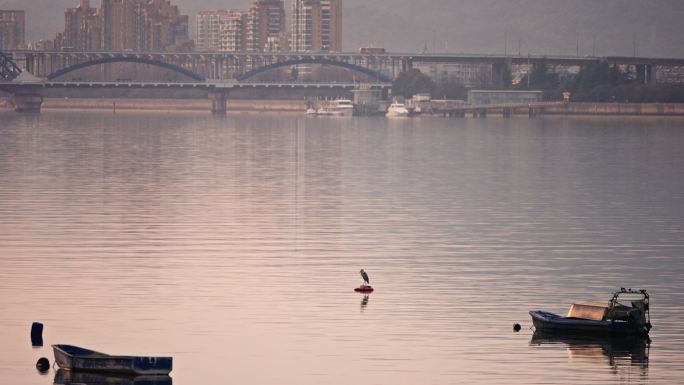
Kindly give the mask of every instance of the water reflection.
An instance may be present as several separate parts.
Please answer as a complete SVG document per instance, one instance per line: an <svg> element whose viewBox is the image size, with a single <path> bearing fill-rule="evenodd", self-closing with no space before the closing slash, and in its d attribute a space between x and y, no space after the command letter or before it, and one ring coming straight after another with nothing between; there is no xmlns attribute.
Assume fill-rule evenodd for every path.
<svg viewBox="0 0 684 385"><path fill-rule="evenodd" d="M371 296L367 294L365 295L364 295L362 300L360 304L360 311L363 312L367 306L369 301L369 296Z"/></svg>
<svg viewBox="0 0 684 385"><path fill-rule="evenodd" d="M60 369L55 373L54 384L67 385L172 385L172 378L167 375L126 375L107 373L101 373L74 371Z"/></svg>
<svg viewBox="0 0 684 385"><path fill-rule="evenodd" d="M111 352L177 356L172 381L179 385L260 384L525 384L541 382L611 384L619 381L601 344L594 345L599 357L580 359L584 346L567 353L568 344L529 346L530 333L510 333L510 325L528 318L526 311L537 306L564 312L568 298L606 301L603 295L625 285L648 288L656 299L653 364L648 367L648 381L661 384L679 383L684 376L684 322L680 316L684 295L684 195L684 131L679 121L633 120L422 119L387 122L384 118L323 120L284 116L238 115L219 120L198 114L94 113L81 114L48 112L33 120L0 112L0 292L0 384L51 385L55 372L40 378L32 367L41 353L28 346L27 325L38 318L50 323L45 344L63 341L105 347ZM364 294L351 294L360 266L371 273L377 286L372 309ZM613 359L628 376L640 372L627 357ZM627 378L623 383L645 383Z"/></svg>
<svg viewBox="0 0 684 385"><path fill-rule="evenodd" d="M636 367L641 369L641 375L646 376L649 363L650 337L644 336L606 337L574 335L557 335L536 331L529 344L536 346L552 346L557 345L564 346L567 351L570 360L596 362L597 358L605 357L613 371L628 367Z"/></svg>

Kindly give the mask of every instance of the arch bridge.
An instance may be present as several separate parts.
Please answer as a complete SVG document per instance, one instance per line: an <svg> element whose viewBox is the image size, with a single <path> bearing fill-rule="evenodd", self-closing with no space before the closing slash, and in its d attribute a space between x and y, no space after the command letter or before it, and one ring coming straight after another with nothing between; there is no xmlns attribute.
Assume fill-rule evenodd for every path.
<svg viewBox="0 0 684 385"><path fill-rule="evenodd" d="M503 73L512 65L527 65L537 63L543 63L549 66L579 66L590 63L603 61L612 64L634 67L640 81L648 83L656 81L656 71L681 72L684 67L684 58L626 57L613 56L601 57L549 55L460 54L436 53L327 53L293 52L160 52L48 50L44 51L14 50L10 52L20 65L35 76L46 77L72 66L88 62L113 62L125 57L127 61L145 63L165 63L177 70L181 68L206 79L223 80L239 78L247 80L250 76L280 67L291 65L316 63L346 68L367 74L373 79L394 79L402 72L419 65L456 64L483 64L491 66L494 83L501 82ZM684 82L682 78L677 82Z"/></svg>
<svg viewBox="0 0 684 385"><path fill-rule="evenodd" d="M47 75L47 80L55 80L70 73L89 67L103 64L118 63L132 63L150 65L170 70L185 76L195 81L201 82L207 80L204 76L191 70L175 64L164 61L143 56L125 55L123 56L108 56L81 62L60 69ZM359 65L343 61L338 61L320 57L304 57L275 62L258 67L252 69L235 77L238 82L246 81L255 76L275 69L305 64L315 64L331 66L350 70L364 74L375 80L388 83L392 82L391 78L384 74Z"/></svg>
<svg viewBox="0 0 684 385"><path fill-rule="evenodd" d="M334 53L306 53L284 52L263 53L245 52L144 52L118 51L42 51L16 50L14 55L19 57L26 70L35 76L53 79L88 66L108 63L125 62L148 64L167 68L176 72L185 74L195 79L229 80L234 79L248 80L255 75L279 68L296 65L317 64L348 69L355 72L364 74L375 81L390 81L406 68L409 62L407 57Z"/></svg>
<svg viewBox="0 0 684 385"><path fill-rule="evenodd" d="M108 56L81 62L62 68L46 76L48 80L53 80L70 73L88 67L104 64L117 63L133 63L150 65L170 70L185 76L195 81L200 82L206 81L205 80L204 76L182 67L175 64L159 60L133 55L126 55L122 56Z"/></svg>

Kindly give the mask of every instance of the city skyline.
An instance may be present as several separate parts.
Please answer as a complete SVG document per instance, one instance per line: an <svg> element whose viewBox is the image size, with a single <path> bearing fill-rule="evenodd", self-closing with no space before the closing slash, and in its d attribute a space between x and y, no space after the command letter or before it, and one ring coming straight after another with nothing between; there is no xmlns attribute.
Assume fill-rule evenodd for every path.
<svg viewBox="0 0 684 385"><path fill-rule="evenodd" d="M103 0L100 8L92 6L90 0L80 0L77 7L67 8L64 14L65 21L63 32L59 32L54 39L52 46L56 49L95 50L101 49L108 50L132 50L136 51L151 50L191 50L194 44L189 37L189 17L179 12L178 7L169 0L153 0L149 1L131 0ZM49 47L49 40L45 45Z"/></svg>
<svg viewBox="0 0 684 385"><path fill-rule="evenodd" d="M80 0L77 6L68 8L64 12L64 29L56 34L53 40L47 39L25 43L24 38L25 24L23 11L6 11L2 13L1 48L17 48L71 50L190 51L255 52L274 52L295 50L313 52L342 52L342 0L298 0L292 2L291 31L288 31L284 0L253 0L248 9L224 9L199 11L196 16L196 32L194 40L189 38L189 16L180 13L178 6L170 0L102 0L99 8L92 5L91 0Z"/></svg>
<svg viewBox="0 0 684 385"><path fill-rule="evenodd" d="M426 47L429 52L516 53L582 55L632 55L635 47L638 55L669 57L684 57L684 49L678 39L684 32L681 20L684 10L682 3L674 0L655 0L647 4L634 0L609 0L601 2L551 0L541 3L530 0L523 0L514 4L504 1L479 2L472 0L462 0L457 2L433 1L428 4L376 2L368 3L357 0L344 0L344 51L351 51L363 46L382 46L393 52L421 51ZM27 41L50 38L63 27L63 10L78 4L77 0L56 0L46 3L36 0L0 0L0 9L26 9ZM229 8L245 9L251 2L244 0L199 0L193 1L179 0L174 2L182 13L190 16L190 37L195 38L195 14L202 10ZM286 0L285 7L289 14L291 2ZM92 0L94 7L100 2Z"/></svg>

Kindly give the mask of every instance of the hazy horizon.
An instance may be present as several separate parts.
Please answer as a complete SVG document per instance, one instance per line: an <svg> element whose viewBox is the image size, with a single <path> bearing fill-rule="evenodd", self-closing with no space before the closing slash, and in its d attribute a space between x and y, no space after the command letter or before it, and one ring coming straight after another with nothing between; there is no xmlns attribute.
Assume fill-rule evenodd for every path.
<svg viewBox="0 0 684 385"><path fill-rule="evenodd" d="M385 47L388 51L422 51L426 46L429 52L518 53L550 54L581 55L633 55L635 39L638 56L684 57L681 39L684 34L684 3L679 0L654 0L647 2L636 0L606 0L598 2L590 0L457 0L435 0L428 2L405 2L344 0L344 49L349 52L368 45ZM0 9L25 9L27 18L26 35L27 41L54 38L55 34L63 29L65 8L78 5L78 0L54 0L46 4L41 0L0 0ZM191 36L194 37L194 16L198 11L225 8L247 9L252 0L172 0L191 20ZM289 14L291 0L285 0L285 7ZM99 6L100 0L91 0L92 6Z"/></svg>

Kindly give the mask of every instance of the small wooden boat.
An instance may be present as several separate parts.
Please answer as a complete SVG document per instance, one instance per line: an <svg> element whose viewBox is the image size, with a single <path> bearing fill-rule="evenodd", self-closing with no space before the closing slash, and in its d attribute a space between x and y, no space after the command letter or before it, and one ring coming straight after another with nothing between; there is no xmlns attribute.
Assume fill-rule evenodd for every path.
<svg viewBox="0 0 684 385"><path fill-rule="evenodd" d="M172 371L172 357L152 357L130 356L114 356L71 345L58 344L60 345L52 345L55 357L55 362L63 369L118 373L154 375L167 374Z"/></svg>
<svg viewBox="0 0 684 385"><path fill-rule="evenodd" d="M146 375L124 374L117 374L98 372L77 371L61 369L57 369L53 383L55 385L147 385L172 385L172 378L167 375Z"/></svg>
<svg viewBox="0 0 684 385"><path fill-rule="evenodd" d="M367 285L363 285L359 287L354 289L355 292L364 293L372 293L374 290L371 286Z"/></svg>
<svg viewBox="0 0 684 385"><path fill-rule="evenodd" d="M603 303L574 303L565 317L549 312L539 310L529 311L535 328L539 331L561 333L581 333L601 335L648 335L651 328L649 306L649 296L646 290L623 289L614 293L612 298L607 305ZM632 296L636 295L640 298L632 300L628 305L617 301L623 295Z"/></svg>

